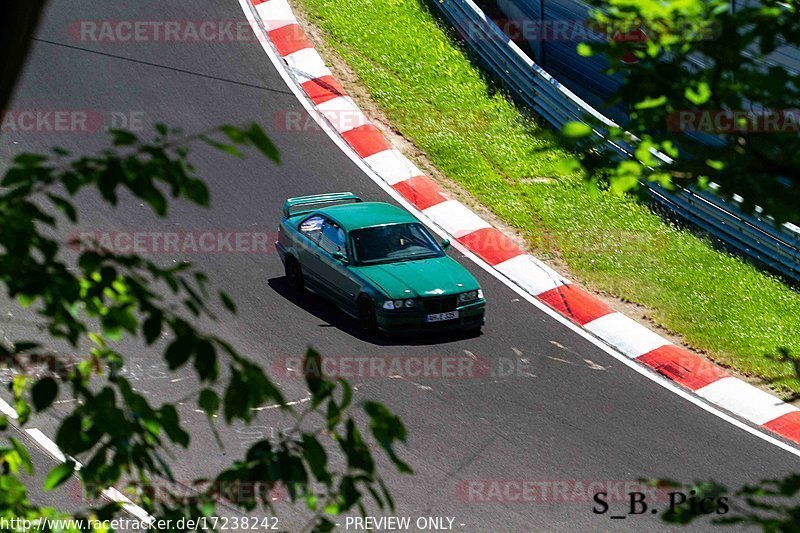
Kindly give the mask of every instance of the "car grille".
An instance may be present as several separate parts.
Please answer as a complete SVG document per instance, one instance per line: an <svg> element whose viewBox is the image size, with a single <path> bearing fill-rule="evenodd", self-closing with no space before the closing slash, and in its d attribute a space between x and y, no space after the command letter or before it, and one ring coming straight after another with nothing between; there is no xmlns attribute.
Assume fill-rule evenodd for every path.
<svg viewBox="0 0 800 533"><path fill-rule="evenodd" d="M445 296L447 297L424 298L423 301L424 309L428 312L434 313L451 311L456 309L457 305L457 296Z"/></svg>

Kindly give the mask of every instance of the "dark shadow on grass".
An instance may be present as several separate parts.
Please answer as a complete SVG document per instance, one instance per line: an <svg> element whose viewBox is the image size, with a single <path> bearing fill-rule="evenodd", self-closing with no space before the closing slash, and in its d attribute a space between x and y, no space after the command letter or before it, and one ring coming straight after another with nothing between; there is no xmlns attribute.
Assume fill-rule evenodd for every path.
<svg viewBox="0 0 800 533"><path fill-rule="evenodd" d="M365 332L359 325L357 320L344 312L331 302L323 297L308 290L298 291L292 289L284 276L269 279L267 283L276 293L317 318L322 322L319 327L334 327L362 341L381 346L428 345L449 343L477 337L482 333L462 333L458 332L448 333L439 333L431 332L430 334L409 336L387 336Z"/></svg>

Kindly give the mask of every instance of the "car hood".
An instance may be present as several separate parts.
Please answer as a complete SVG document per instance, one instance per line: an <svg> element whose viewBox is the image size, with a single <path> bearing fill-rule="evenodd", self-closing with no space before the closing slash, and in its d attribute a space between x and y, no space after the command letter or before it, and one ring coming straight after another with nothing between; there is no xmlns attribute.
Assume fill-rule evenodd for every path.
<svg viewBox="0 0 800 533"><path fill-rule="evenodd" d="M360 266L356 268L360 274L379 288L390 298L426 297L459 293L478 289L479 285L473 276L462 266L454 260L447 256L436 258L375 265Z"/></svg>

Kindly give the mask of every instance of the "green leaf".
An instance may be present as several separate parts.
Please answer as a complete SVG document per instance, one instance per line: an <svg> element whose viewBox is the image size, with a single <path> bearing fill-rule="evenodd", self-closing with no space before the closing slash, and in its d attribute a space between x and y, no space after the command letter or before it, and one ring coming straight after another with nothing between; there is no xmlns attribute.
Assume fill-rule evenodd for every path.
<svg viewBox="0 0 800 533"><path fill-rule="evenodd" d="M585 43L579 43L576 48L578 54L583 57L588 57L593 56L594 52L592 48L589 44Z"/></svg>
<svg viewBox="0 0 800 533"><path fill-rule="evenodd" d="M51 490L59 486L71 476L74 471L76 464L73 460L67 460L66 462L59 465L49 472L44 483L44 490L47 491Z"/></svg>
<svg viewBox="0 0 800 533"><path fill-rule="evenodd" d="M136 318L132 312L130 307L126 305L112 307L104 317L103 322L104 327L112 329L122 328L132 334L135 334L138 327L138 323Z"/></svg>
<svg viewBox="0 0 800 533"><path fill-rule="evenodd" d="M233 370L233 372L225 392L224 401L224 415L227 422L229 422L235 418L249 419L250 415L250 404L246 385L242 378L241 373L237 370Z"/></svg>
<svg viewBox="0 0 800 533"><path fill-rule="evenodd" d="M278 150L264 132L260 126L256 124L252 124L250 128L246 131L248 137L255 147L261 151L269 159L276 163L280 163L280 158Z"/></svg>
<svg viewBox="0 0 800 533"><path fill-rule="evenodd" d="M54 379L47 377L38 381L32 388L32 398L34 407L37 411L41 411L50 406L57 396L58 392L58 384Z"/></svg>
<svg viewBox="0 0 800 533"><path fill-rule="evenodd" d="M84 436L81 417L77 415L72 414L63 421L56 434L56 442L63 451L68 454L74 454L84 450L85 444L82 437Z"/></svg>
<svg viewBox="0 0 800 533"><path fill-rule="evenodd" d="M343 390L343 395L341 403L339 407L343 411L348 408L351 402L352 398L352 388L350 384L343 378L339 378L338 380Z"/></svg>
<svg viewBox="0 0 800 533"><path fill-rule="evenodd" d="M232 298L228 294L223 291L220 291L219 294L220 299L224 307L232 314L236 314L237 310L236 305Z"/></svg>
<svg viewBox="0 0 800 533"><path fill-rule="evenodd" d="M710 87L707 82L698 82L696 91L693 87L686 87L684 94L687 99L694 104L699 106L707 102L710 98L712 94Z"/></svg>
<svg viewBox="0 0 800 533"><path fill-rule="evenodd" d="M180 427L180 422L177 411L174 405L170 404L166 404L160 408L162 426L172 441L186 448L190 441L190 435Z"/></svg>
<svg viewBox="0 0 800 533"><path fill-rule="evenodd" d="M191 179L186 184L186 192L188 199L203 207L208 207L210 204L210 195L208 187L202 180L196 179Z"/></svg>
<svg viewBox="0 0 800 533"><path fill-rule="evenodd" d="M243 154L234 146L225 143L221 143L205 137L203 139L206 143L215 148L228 154L240 159L244 158Z"/></svg>
<svg viewBox="0 0 800 533"><path fill-rule="evenodd" d="M19 456L21 465L27 474L32 475L34 470L32 462L28 451L26 447L13 437L9 437L10 442L11 440L12 445Z"/></svg>
<svg viewBox="0 0 800 533"><path fill-rule="evenodd" d="M248 143L248 137L246 133L241 129L235 126L229 125L224 125L219 128L230 140L236 144L245 145Z"/></svg>
<svg viewBox="0 0 800 533"><path fill-rule="evenodd" d="M216 415L220 405L220 398L212 389L203 389L200 393L198 401L198 405L204 412L210 416Z"/></svg>
<svg viewBox="0 0 800 533"><path fill-rule="evenodd" d="M185 364L190 359L192 348L192 340L184 335L181 335L169 345L164 354L165 359L167 362L170 370L174 370Z"/></svg>
<svg viewBox="0 0 800 533"><path fill-rule="evenodd" d="M634 107L635 109L640 110L650 109L662 106L667 103L668 100L666 95L662 95L656 98L647 98L635 104Z"/></svg>
<svg viewBox="0 0 800 533"><path fill-rule="evenodd" d="M364 410L370 417L370 425L373 435L400 472L407 473L413 473L412 469L396 455L393 446L395 442L406 443L406 429L400 418L394 415L382 404L373 401L369 401L364 403Z"/></svg>
<svg viewBox="0 0 800 533"><path fill-rule="evenodd" d="M212 343L205 339L201 339L196 342L194 348L195 356L194 365L201 380L212 380L216 378L218 373L217 364L216 351Z"/></svg>
<svg viewBox="0 0 800 533"><path fill-rule="evenodd" d="M592 134L593 130L588 124L573 121L565 124L560 132L568 138L575 139L586 137Z"/></svg>
<svg viewBox="0 0 800 533"><path fill-rule="evenodd" d="M327 456L325 450L316 438L310 434L304 434L302 442L303 448L303 457L308 463L311 472L317 480L329 485L331 480L331 476L327 470Z"/></svg>
<svg viewBox="0 0 800 533"><path fill-rule="evenodd" d="M566 175L578 173L582 169L580 162L577 158L573 157L566 157L557 162L558 168L560 172Z"/></svg>
<svg viewBox="0 0 800 533"><path fill-rule="evenodd" d="M162 329L162 314L159 312L154 312L145 321L143 325L142 330L147 345L152 345L157 340L161 333Z"/></svg>
<svg viewBox="0 0 800 533"><path fill-rule="evenodd" d="M137 136L130 132L130 131L118 129L111 129L109 131L113 138L113 144L118 147L123 146L130 146L136 144L138 140Z"/></svg>
<svg viewBox="0 0 800 533"><path fill-rule="evenodd" d="M320 517L317 523L314 527L314 531L321 533L327 533L335 530L335 524L324 517ZM329 514L338 514L336 513L330 513L329 510L335 506L330 505L325 507L325 512L329 512Z"/></svg>
<svg viewBox="0 0 800 533"><path fill-rule="evenodd" d="M64 198L47 192L47 197L52 201L54 205L66 215L70 221L74 223L77 221L77 213L72 203Z"/></svg>

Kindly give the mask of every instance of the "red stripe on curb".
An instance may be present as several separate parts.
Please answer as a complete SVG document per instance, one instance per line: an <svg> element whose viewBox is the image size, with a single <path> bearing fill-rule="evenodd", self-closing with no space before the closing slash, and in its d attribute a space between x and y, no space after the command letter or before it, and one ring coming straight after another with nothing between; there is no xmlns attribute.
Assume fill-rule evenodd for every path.
<svg viewBox="0 0 800 533"><path fill-rule="evenodd" d="M314 47L303 30L298 24L289 24L268 32L269 37L272 41L281 56L285 57L300 50Z"/></svg>
<svg viewBox="0 0 800 533"><path fill-rule="evenodd" d="M333 76L328 75L308 81L301 84L303 89L315 105L318 105L337 97L342 96L346 96L346 92L339 82Z"/></svg>
<svg viewBox="0 0 800 533"><path fill-rule="evenodd" d="M410 201L414 206L421 210L443 202L448 199L442 190L435 181L426 176L416 176L396 183L392 187L397 191L406 199Z"/></svg>
<svg viewBox="0 0 800 533"><path fill-rule="evenodd" d="M270 0L251 0L254 7L260 4L265 3Z"/></svg>
<svg viewBox="0 0 800 533"><path fill-rule="evenodd" d="M547 291L535 296L540 300L563 315L580 325L583 325L596 319L614 312L612 308L584 290L572 284L566 284Z"/></svg>
<svg viewBox="0 0 800 533"><path fill-rule="evenodd" d="M344 138L355 150L363 159L376 153L389 149L390 146L388 142L374 125L370 124L367 124L354 128L342 134Z"/></svg>
<svg viewBox="0 0 800 533"><path fill-rule="evenodd" d="M651 367L661 374L691 390L696 390L729 375L724 370L714 364L675 345L665 345L635 359Z"/></svg>
<svg viewBox="0 0 800 533"><path fill-rule="evenodd" d="M456 239L463 244L471 251L493 266L512 258L525 253L510 239L497 229L493 228L483 228Z"/></svg>
<svg viewBox="0 0 800 533"><path fill-rule="evenodd" d="M795 411L786 414L762 425L764 427L796 443L800 443L800 412Z"/></svg>

